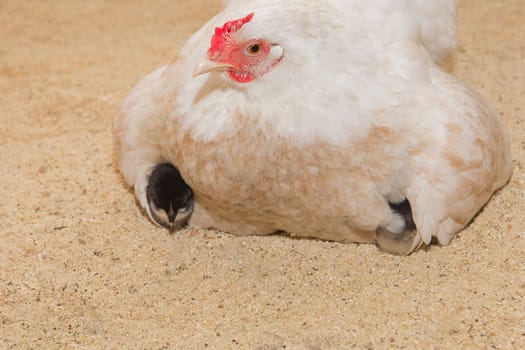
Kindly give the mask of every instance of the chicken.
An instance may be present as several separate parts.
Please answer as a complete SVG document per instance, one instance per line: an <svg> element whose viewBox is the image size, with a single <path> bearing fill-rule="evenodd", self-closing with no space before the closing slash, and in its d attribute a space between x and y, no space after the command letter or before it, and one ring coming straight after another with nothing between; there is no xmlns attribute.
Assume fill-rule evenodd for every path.
<svg viewBox="0 0 525 350"><path fill-rule="evenodd" d="M184 223L197 227L217 229L239 235L264 235L283 231L291 235L346 242L377 242L380 248L394 254L408 254L435 238L442 246L448 244L457 232L464 228L497 189L508 181L511 171L509 135L503 123L483 99L451 75L441 70L436 63L455 46L455 2L450 0L374 0L370 1L294 0L232 0L226 8L206 24L187 41L173 63L159 68L143 79L123 102L114 122L114 145L122 174L153 222L169 228Z"/></svg>

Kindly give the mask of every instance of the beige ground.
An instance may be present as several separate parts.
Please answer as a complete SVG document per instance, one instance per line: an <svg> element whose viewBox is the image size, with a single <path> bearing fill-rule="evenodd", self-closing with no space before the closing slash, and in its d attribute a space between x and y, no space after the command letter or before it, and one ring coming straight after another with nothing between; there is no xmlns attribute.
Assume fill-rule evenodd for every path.
<svg viewBox="0 0 525 350"><path fill-rule="evenodd" d="M140 211L113 166L110 128L116 107L136 81L153 68L169 61L188 35L209 17L216 7L206 0L108 1L55 0L47 1L0 0L0 349L52 349L59 348L110 349L233 348L256 349L368 349L395 348L418 349L525 349L525 0L462 0L460 8L460 47L447 66L494 101L510 127L513 137L514 175L508 187L498 193L470 227L458 236L449 247L436 247L402 258L381 253L374 247L277 237L238 237L210 232L182 232L172 235L152 225Z"/></svg>

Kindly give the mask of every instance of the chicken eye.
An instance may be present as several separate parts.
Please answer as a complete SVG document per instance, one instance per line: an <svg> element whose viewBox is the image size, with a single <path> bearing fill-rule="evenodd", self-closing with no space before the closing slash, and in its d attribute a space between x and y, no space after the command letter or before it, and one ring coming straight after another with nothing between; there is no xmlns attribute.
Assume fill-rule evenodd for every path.
<svg viewBox="0 0 525 350"><path fill-rule="evenodd" d="M248 45L247 45L245 50L248 55L252 55L252 56L260 54L262 50L261 47L262 46L258 43L253 43Z"/></svg>

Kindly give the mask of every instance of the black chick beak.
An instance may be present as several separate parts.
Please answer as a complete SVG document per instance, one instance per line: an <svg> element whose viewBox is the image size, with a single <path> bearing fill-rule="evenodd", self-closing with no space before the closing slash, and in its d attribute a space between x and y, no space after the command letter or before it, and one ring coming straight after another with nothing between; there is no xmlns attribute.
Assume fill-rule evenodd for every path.
<svg viewBox="0 0 525 350"><path fill-rule="evenodd" d="M177 214L173 209L173 206L170 202L170 207L168 212L167 213L170 224L173 225L174 222Z"/></svg>

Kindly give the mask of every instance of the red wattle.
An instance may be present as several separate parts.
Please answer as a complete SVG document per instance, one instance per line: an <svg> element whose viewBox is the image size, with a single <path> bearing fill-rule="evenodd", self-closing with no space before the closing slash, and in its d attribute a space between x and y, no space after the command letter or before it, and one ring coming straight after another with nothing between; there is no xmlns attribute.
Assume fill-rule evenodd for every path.
<svg viewBox="0 0 525 350"><path fill-rule="evenodd" d="M230 70L228 73L231 78L236 81L240 83L247 83L252 81L255 80L256 77L252 74L249 73L241 72L234 70Z"/></svg>

